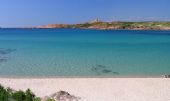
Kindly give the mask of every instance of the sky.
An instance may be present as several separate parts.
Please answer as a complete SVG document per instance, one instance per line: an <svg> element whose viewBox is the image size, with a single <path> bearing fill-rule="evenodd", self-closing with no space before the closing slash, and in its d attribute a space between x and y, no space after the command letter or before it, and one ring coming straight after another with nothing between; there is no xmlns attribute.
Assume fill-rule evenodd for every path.
<svg viewBox="0 0 170 101"><path fill-rule="evenodd" d="M93 20L97 18L104 21L170 21L170 0L0 0L0 27L28 27L42 25L60 23L66 24L81 23Z"/></svg>

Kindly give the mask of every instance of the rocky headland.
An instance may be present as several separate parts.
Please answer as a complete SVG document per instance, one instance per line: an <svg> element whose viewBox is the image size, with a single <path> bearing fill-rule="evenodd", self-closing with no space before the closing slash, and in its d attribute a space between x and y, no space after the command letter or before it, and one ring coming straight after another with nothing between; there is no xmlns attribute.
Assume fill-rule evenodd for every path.
<svg viewBox="0 0 170 101"><path fill-rule="evenodd" d="M116 21L112 22L105 22L97 20L93 21L84 23L76 24L52 24L40 26L34 27L32 28L67 28L76 29L74 28L79 29L90 29L107 30L170 30L170 22L148 22L150 21L146 22L120 22Z"/></svg>

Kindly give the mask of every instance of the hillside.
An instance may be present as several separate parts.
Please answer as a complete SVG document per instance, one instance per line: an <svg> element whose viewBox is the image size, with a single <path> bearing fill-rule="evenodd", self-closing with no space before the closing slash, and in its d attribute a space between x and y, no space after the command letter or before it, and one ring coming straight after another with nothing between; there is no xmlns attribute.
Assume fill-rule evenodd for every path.
<svg viewBox="0 0 170 101"><path fill-rule="evenodd" d="M79 24L53 24L42 26L34 27L37 28L73 28L88 29L93 29L108 30L124 29L133 30L170 30L170 22L107 22L98 21L94 22L90 22Z"/></svg>

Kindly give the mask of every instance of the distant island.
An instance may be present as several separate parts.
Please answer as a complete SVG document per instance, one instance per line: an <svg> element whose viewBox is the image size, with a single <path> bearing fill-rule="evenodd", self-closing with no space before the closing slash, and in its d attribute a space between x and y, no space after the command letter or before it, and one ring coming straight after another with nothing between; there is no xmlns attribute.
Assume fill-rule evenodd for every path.
<svg viewBox="0 0 170 101"><path fill-rule="evenodd" d="M90 29L107 30L121 30L125 29L130 30L170 30L170 22L154 22L150 21L144 22L124 22L118 21L108 22L104 22L97 19L98 20L96 20L89 22L78 24L52 24L41 26L37 26L32 28L71 28L86 29Z"/></svg>

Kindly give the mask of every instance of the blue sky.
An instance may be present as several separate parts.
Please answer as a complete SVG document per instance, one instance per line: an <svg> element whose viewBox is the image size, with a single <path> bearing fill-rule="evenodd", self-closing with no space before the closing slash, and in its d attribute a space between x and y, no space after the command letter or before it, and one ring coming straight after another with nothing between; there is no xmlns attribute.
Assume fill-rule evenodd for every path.
<svg viewBox="0 0 170 101"><path fill-rule="evenodd" d="M0 0L0 26L3 27L24 27L31 26L44 25L54 23L77 23L86 22L96 18L106 21L120 20L133 21L154 20L163 20L161 21L169 20L170 22L170 0Z"/></svg>

